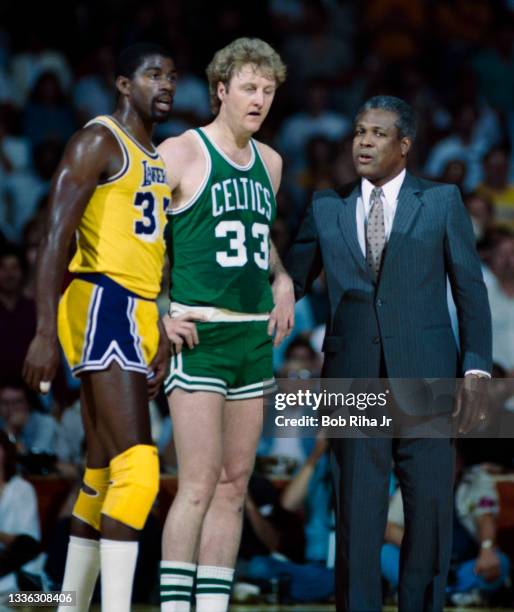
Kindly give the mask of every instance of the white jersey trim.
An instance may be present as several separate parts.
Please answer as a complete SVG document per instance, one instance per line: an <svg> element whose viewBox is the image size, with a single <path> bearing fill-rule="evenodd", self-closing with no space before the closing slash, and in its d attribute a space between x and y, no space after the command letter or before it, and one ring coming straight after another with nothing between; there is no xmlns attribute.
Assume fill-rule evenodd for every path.
<svg viewBox="0 0 514 612"><path fill-rule="evenodd" d="M123 156L123 164L121 169L114 175L104 180L98 182L97 187L101 187L112 184L127 173L131 164L131 160L124 142L122 140L117 132L109 122L100 117L93 119L87 123L84 127L87 127L94 124L98 124L105 127L113 134L119 145Z"/></svg>
<svg viewBox="0 0 514 612"><path fill-rule="evenodd" d="M255 149L258 157L261 162L261 163L264 168L270 184L270 186L274 196L276 197L274 186L269 170L265 161L259 150L259 148L257 143L253 138L251 141L253 146Z"/></svg>
<svg viewBox="0 0 514 612"><path fill-rule="evenodd" d="M242 171L249 171L253 166L255 162L255 154L254 147L250 145L251 153L251 157L249 161L246 165L240 165L235 162L228 157L223 151L215 142L212 138L210 138L203 128L199 128L209 142L222 158L230 165L236 169Z"/></svg>
<svg viewBox="0 0 514 612"><path fill-rule="evenodd" d="M212 160L206 145L199 134L195 130L191 130L200 143L203 151L206 162L206 171L202 180L202 181L194 194L187 202L178 208L174 209L170 207L168 210L167 214L171 216L180 214L191 208L198 200L203 193L210 177L212 166Z"/></svg>
<svg viewBox="0 0 514 612"><path fill-rule="evenodd" d="M190 306L176 302L170 302L169 313L172 319L187 312L198 314L205 317L205 322L214 323L236 322L267 321L269 318L269 313L241 313L215 307L201 306Z"/></svg>

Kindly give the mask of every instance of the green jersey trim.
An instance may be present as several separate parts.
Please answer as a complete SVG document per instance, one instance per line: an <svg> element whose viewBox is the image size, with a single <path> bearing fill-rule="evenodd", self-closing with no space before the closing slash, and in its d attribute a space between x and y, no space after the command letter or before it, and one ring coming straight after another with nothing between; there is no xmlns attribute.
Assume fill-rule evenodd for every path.
<svg viewBox="0 0 514 612"><path fill-rule="evenodd" d="M249 161L246 165L240 165L235 162L223 152L223 151L215 142L215 141L208 136L204 128L198 128L211 145L224 160L230 165L236 169L240 171L249 171L253 166L255 162L255 151L250 139L251 157Z"/></svg>
<svg viewBox="0 0 514 612"><path fill-rule="evenodd" d="M204 141L203 141L201 137L195 130L191 130L200 143L206 163L206 168L204 176L198 188L189 201L188 201L179 208L175 209L170 208L168 214L171 216L176 216L190 209L199 199L202 196L211 174L212 168L212 161L211 156Z"/></svg>

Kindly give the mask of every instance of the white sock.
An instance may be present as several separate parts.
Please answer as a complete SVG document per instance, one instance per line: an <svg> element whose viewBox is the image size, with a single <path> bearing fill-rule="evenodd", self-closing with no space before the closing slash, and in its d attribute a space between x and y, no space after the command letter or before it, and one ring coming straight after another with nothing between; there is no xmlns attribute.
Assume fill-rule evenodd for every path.
<svg viewBox="0 0 514 612"><path fill-rule="evenodd" d="M100 569L100 559L99 544L98 540L83 538L71 535L69 539L64 576L61 591L76 591L76 612L86 612L89 608L92 596ZM69 612L69 607L58 606L58 612Z"/></svg>
<svg viewBox="0 0 514 612"><path fill-rule="evenodd" d="M133 583L139 545L137 541L121 541L101 538L100 543L101 571L102 611L107 612L131 612L131 600Z"/></svg>
<svg viewBox="0 0 514 612"><path fill-rule="evenodd" d="M230 595L234 573L234 569L223 567L199 565L197 569L196 594L196 612L226 612L228 609Z"/></svg>
<svg viewBox="0 0 514 612"><path fill-rule="evenodd" d="M195 564L177 561L161 561L160 568L160 590L161 612L190 612L191 608L192 591L196 566Z"/></svg>

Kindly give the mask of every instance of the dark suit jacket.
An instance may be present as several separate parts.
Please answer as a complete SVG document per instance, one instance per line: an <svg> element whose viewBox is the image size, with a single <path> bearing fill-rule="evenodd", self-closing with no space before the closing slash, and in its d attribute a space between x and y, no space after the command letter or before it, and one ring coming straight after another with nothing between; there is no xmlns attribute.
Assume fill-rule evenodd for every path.
<svg viewBox="0 0 514 612"><path fill-rule="evenodd" d="M313 200L287 258L287 267L293 279L297 298L302 297L323 267L325 272L330 304L330 313L324 344L325 360L323 376L329 378L379 378L382 358L389 378L454 378L471 369L491 370L491 315L470 220L456 187L424 180L407 173L400 192L392 229L384 255L378 284L374 283L358 242L356 223L356 206L360 191L360 180L341 189L315 192ZM458 350L452 331L447 303L447 279L449 279L458 314L460 345ZM410 414L420 414L419 409L402 406Z"/></svg>

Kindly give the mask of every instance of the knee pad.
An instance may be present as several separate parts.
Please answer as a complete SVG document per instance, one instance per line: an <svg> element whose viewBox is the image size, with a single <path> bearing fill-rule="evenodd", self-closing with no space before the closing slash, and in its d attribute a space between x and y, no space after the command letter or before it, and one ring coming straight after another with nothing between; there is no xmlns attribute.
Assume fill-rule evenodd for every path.
<svg viewBox="0 0 514 612"><path fill-rule="evenodd" d="M103 514L135 529L142 529L157 494L159 486L159 461L156 447L148 445L136 445L113 458L110 463L110 483L102 510Z"/></svg>
<svg viewBox="0 0 514 612"><path fill-rule="evenodd" d="M110 469L108 468L86 468L83 478L83 482L92 492L88 492L81 489L74 507L72 514L98 531L100 530L100 517L103 505L108 489L110 473Z"/></svg>

